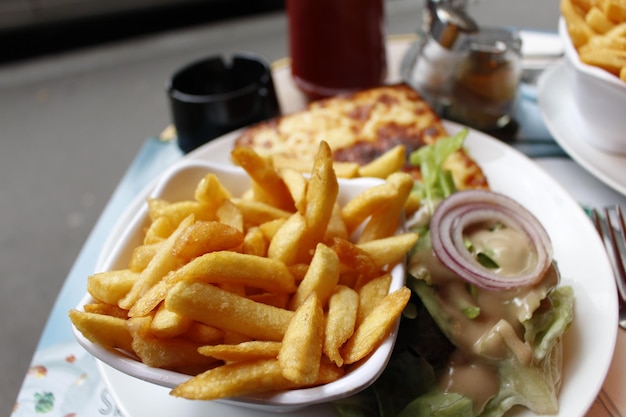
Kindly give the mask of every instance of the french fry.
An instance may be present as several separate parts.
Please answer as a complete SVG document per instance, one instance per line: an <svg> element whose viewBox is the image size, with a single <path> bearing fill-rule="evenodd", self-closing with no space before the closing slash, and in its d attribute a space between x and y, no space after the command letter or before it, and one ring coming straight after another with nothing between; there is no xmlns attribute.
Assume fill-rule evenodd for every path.
<svg viewBox="0 0 626 417"><path fill-rule="evenodd" d="M153 243L157 243L161 242L171 235L175 229L175 228L171 221L166 217L158 217L152 222L146 232L144 240L144 244L148 245Z"/></svg>
<svg viewBox="0 0 626 417"><path fill-rule="evenodd" d="M354 280L351 286L357 287L377 276L380 272L380 266L376 265L370 254L353 243L345 239L336 238L333 239L331 248L336 252L343 268L341 272L342 276L348 272L353 272Z"/></svg>
<svg viewBox="0 0 626 417"><path fill-rule="evenodd" d="M289 304L290 310L295 310L301 306L312 294L315 294L321 305L325 306L338 282L340 270L339 259L335 251L331 249L323 243L318 243L310 265L303 279L298 286Z"/></svg>
<svg viewBox="0 0 626 417"><path fill-rule="evenodd" d="M126 320L122 318L111 316L75 310L70 310L69 317L74 326L81 332L84 337L93 343L110 348L120 348L132 353L132 338L126 326Z"/></svg>
<svg viewBox="0 0 626 417"><path fill-rule="evenodd" d="M306 211L304 215L307 229L307 234L301 243L301 256L308 258L309 252L315 248L316 243L322 241L330 219L338 193L338 184L336 175L333 169L333 162L330 148L326 142L321 142L314 164L308 184L306 196Z"/></svg>
<svg viewBox="0 0 626 417"><path fill-rule="evenodd" d="M178 280L191 280L214 284L231 283L236 283L265 290L270 292L287 293L293 292L296 288L294 278L285 264L274 259L228 251L219 251L205 254L194 259L178 270L174 272ZM232 267L237 264L237 268Z"/></svg>
<svg viewBox="0 0 626 417"><path fill-rule="evenodd" d="M91 303L83 305L83 310L88 313L91 313L116 317L123 319L128 319L128 311L120 308L116 305L99 302Z"/></svg>
<svg viewBox="0 0 626 417"><path fill-rule="evenodd" d="M156 311L150 325L151 325L150 330L153 335L160 338L171 338L179 336L187 332L191 326L193 321L190 318L180 315L169 310L162 304Z"/></svg>
<svg viewBox="0 0 626 417"><path fill-rule="evenodd" d="M160 368L183 371L191 369L199 369L208 367L216 364L216 360L198 353L198 345L184 338L177 338L165 339L155 337L151 332L151 327L152 317L131 318L126 323L129 332L132 336L132 350L141 358L142 362L149 366Z"/></svg>
<svg viewBox="0 0 626 417"><path fill-rule="evenodd" d="M357 247L369 254L375 265L380 268L386 265L393 266L404 259L408 251L416 244L419 237L418 233L409 232L404 233L385 238L375 240L364 243L357 244Z"/></svg>
<svg viewBox="0 0 626 417"><path fill-rule="evenodd" d="M208 205L195 201L187 201L169 202L159 199L149 199L148 204L150 216L153 221L160 218L167 219L175 229L186 217L193 215L198 220L216 220L215 210L210 210Z"/></svg>
<svg viewBox="0 0 626 417"><path fill-rule="evenodd" d="M166 274L177 268L182 264L181 260L172 254L172 250L177 240L183 233L186 228L194 222L194 215L189 215L179 224L177 228L159 248L146 268L142 271L130 290L125 297L118 301L118 305L124 309L130 309L139 298L154 285L160 281Z"/></svg>
<svg viewBox="0 0 626 417"><path fill-rule="evenodd" d="M343 364L343 359L341 356L340 349L353 333L356 325L357 314L359 303L359 294L349 287L338 285L329 300L324 335L323 353L340 368Z"/></svg>
<svg viewBox="0 0 626 417"><path fill-rule="evenodd" d="M278 174L271 163L271 161L260 156L252 148L244 147L236 147L231 151L231 156L234 162L245 170L252 179L254 192L257 200L268 203L275 207L285 210L292 211L294 208L294 201L289 190L282 179Z"/></svg>
<svg viewBox="0 0 626 417"><path fill-rule="evenodd" d="M227 362L231 362L252 361L260 359L264 359L277 358L279 352L281 347L281 342L271 341L250 341L237 344L227 344L208 346L203 346L198 349L199 353Z"/></svg>
<svg viewBox="0 0 626 417"><path fill-rule="evenodd" d="M181 337L195 343L199 346L220 344L224 341L225 331L212 327L196 321L193 321L185 333L181 335Z"/></svg>
<svg viewBox="0 0 626 417"><path fill-rule="evenodd" d="M168 292L180 281L200 281L213 284L241 284L272 292L289 293L296 288L294 277L284 263L268 258L228 251L221 251L210 253L197 257L177 270L172 272L144 293L129 310L129 316L133 317L144 316L154 309L160 302L164 300ZM239 266L233 269L234 264Z"/></svg>
<svg viewBox="0 0 626 417"><path fill-rule="evenodd" d="M602 11L599 7L593 6L585 13L585 21L589 26L593 30L598 33L603 34L611 30L616 24L608 18Z"/></svg>
<svg viewBox="0 0 626 417"><path fill-rule="evenodd" d="M607 18L615 22L621 22L626 21L626 2L622 0L601 0L601 7Z"/></svg>
<svg viewBox="0 0 626 417"><path fill-rule="evenodd" d="M385 183L367 189L344 205L342 209L341 214L349 233L351 233L373 213L385 206L392 200L398 198L398 188L390 183Z"/></svg>
<svg viewBox="0 0 626 417"><path fill-rule="evenodd" d="M225 200L220 206L217 210L217 217L219 221L223 224L228 225L232 227L242 233L244 232L244 222L243 215L238 207L233 203L229 200Z"/></svg>
<svg viewBox="0 0 626 417"><path fill-rule="evenodd" d="M243 233L234 226L218 221L197 221L184 229L173 245L172 250L173 255L187 262L201 255L212 252L233 249L243 243Z"/></svg>
<svg viewBox="0 0 626 417"><path fill-rule="evenodd" d="M362 359L372 352L377 345L391 332L396 321L409 300L411 292L406 286L385 296L381 302L365 317L341 351L343 359L346 364L354 363Z"/></svg>
<svg viewBox="0 0 626 417"><path fill-rule="evenodd" d="M297 211L286 220L276 232L270 241L267 253L269 258L281 261L287 266L292 265L300 261L301 243L305 237L307 232L306 221L304 217Z"/></svg>
<svg viewBox="0 0 626 417"><path fill-rule="evenodd" d="M88 277L87 284L87 290L91 296L97 300L110 304L117 305L120 300L125 297L132 287L140 274L127 269L128 270L115 270L96 273Z"/></svg>
<svg viewBox="0 0 626 417"><path fill-rule="evenodd" d="M306 204L306 192L308 184L302 173L293 169L287 169L280 170L279 176L280 175L289 191L294 202L294 206L301 214L305 214Z"/></svg>
<svg viewBox="0 0 626 417"><path fill-rule="evenodd" d="M161 242L147 245L145 244L140 245L134 248L129 262L128 269L134 272L140 272L144 270L147 266L156 253Z"/></svg>
<svg viewBox="0 0 626 417"><path fill-rule="evenodd" d="M208 206L213 206L215 210L221 205L223 201L231 199L232 197L231 193L226 189L215 174L209 172L203 179L199 181L194 192L194 198L195 200Z"/></svg>
<svg viewBox="0 0 626 417"><path fill-rule="evenodd" d="M573 4L571 0L561 0L560 9L566 23L568 33L573 44L576 49L587 43L589 39L595 35L595 33L587 23L582 15Z"/></svg>
<svg viewBox="0 0 626 417"><path fill-rule="evenodd" d="M401 170L406 162L406 147L403 145L397 145L383 154L365 165L359 168L359 176L364 177L386 178L393 173Z"/></svg>
<svg viewBox="0 0 626 417"><path fill-rule="evenodd" d="M237 362L217 367L204 372L177 386L170 391L172 396L198 400L212 400L258 393L283 390L292 388L297 385L284 377L277 359L261 359L255 361Z"/></svg>
<svg viewBox="0 0 626 417"><path fill-rule="evenodd" d="M267 254L269 243L268 241L259 227L252 227L247 230L245 237L244 235L243 247L242 252L248 254L258 256L267 256Z"/></svg>
<svg viewBox="0 0 626 417"><path fill-rule="evenodd" d="M277 208L262 202L240 198L233 198L232 202L241 210L246 227L263 224L268 221L283 218L288 218L291 214L291 212Z"/></svg>
<svg viewBox="0 0 626 417"><path fill-rule="evenodd" d="M412 177L406 173L396 172L387 178L388 182L396 187L398 192L398 196L383 207L374 212L365 226L358 240L361 243L394 235L397 229L402 216L404 215L404 205L413 187L414 181Z"/></svg>
<svg viewBox="0 0 626 417"><path fill-rule="evenodd" d="M341 208L339 204L335 203L326 230L323 241L329 241L337 237L337 238L348 239L349 237L348 233L348 229L342 217L341 212Z"/></svg>
<svg viewBox="0 0 626 417"><path fill-rule="evenodd" d="M321 303L316 293L312 293L305 302L298 307L289 323L284 335L278 356L278 360L284 377L300 385L309 385L314 383L318 377L323 344L324 324L324 315Z"/></svg>
<svg viewBox="0 0 626 417"><path fill-rule="evenodd" d="M356 322L358 326L382 300L387 293L388 293L392 278L390 274L385 274L371 280L367 283L357 290L359 295L359 306L358 308Z"/></svg>
<svg viewBox="0 0 626 417"><path fill-rule="evenodd" d="M181 281L171 289L165 299L165 304L168 309L213 327L236 332L240 334L261 340L276 341L281 341L290 320L294 313L289 311L253 301L248 298L229 293L209 284Z"/></svg>

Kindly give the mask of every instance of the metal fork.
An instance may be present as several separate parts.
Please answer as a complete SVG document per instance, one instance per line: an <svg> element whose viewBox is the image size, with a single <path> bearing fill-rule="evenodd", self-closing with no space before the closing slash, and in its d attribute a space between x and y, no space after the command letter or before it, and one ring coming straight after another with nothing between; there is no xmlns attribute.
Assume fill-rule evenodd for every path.
<svg viewBox="0 0 626 417"><path fill-rule="evenodd" d="M605 207L601 214L595 209L592 210L592 218L596 228L601 237L609 255L614 270L618 293L619 305L619 326L626 329L626 231L626 227L621 207L618 205L615 206Z"/></svg>

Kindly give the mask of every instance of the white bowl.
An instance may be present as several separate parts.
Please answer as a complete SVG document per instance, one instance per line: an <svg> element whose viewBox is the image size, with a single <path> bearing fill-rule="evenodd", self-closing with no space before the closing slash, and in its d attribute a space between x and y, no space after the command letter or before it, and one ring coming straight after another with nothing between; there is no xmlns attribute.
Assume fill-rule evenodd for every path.
<svg viewBox="0 0 626 417"><path fill-rule="evenodd" d="M614 75L602 69L581 62L577 51L570 40L564 19L561 17L559 24L559 34L563 42L566 59L568 63L568 75L579 116L579 125L582 130L583 136L589 144L603 151L613 153L626 154L626 83ZM575 119L571 123L578 123Z"/></svg>
<svg viewBox="0 0 626 417"><path fill-rule="evenodd" d="M97 264L97 271L113 270L127 267L132 251L141 241L143 231L147 221L147 206L144 201L147 196L158 197L173 201L192 198L196 183L209 172L215 173L228 190L235 195L240 195L250 187L249 176L239 168L199 161L185 160L165 172L151 189L138 197L112 231ZM368 358L348 369L345 375L336 381L317 387L217 400L234 405L274 412L285 412L318 403L327 402L351 395L364 389L373 383L381 374L390 358L397 335L398 322L395 329ZM90 342L74 327L74 334L78 342L97 359L122 372L150 383L171 388L189 379L189 375L147 366L131 353L107 349ZM338 200L341 205L366 189L383 181L372 178L360 178L349 180L339 180L339 191ZM391 291L401 288L405 282L405 265L399 264L392 271ZM87 293L76 308L82 310L84 305L94 300Z"/></svg>

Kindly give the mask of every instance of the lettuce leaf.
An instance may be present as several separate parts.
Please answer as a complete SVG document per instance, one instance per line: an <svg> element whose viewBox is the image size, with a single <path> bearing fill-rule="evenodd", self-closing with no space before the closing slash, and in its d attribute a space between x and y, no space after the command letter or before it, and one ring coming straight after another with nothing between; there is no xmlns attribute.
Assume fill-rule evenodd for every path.
<svg viewBox="0 0 626 417"><path fill-rule="evenodd" d="M432 213L436 204L456 191L456 188L450 171L444 168L444 164L447 158L456 151L460 150L468 133L466 128L455 135L435 142L431 145L420 148L409 155L409 160L412 165L420 167L421 181L416 181L413 192L417 194L428 209Z"/></svg>

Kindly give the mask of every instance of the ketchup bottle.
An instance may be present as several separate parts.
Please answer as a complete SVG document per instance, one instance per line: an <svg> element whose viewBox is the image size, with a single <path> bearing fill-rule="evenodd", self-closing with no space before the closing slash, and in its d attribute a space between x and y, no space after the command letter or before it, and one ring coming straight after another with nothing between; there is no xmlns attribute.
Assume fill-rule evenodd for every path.
<svg viewBox="0 0 626 417"><path fill-rule="evenodd" d="M311 99L321 98L381 85L386 77L386 59L384 17L384 0L286 0L289 31L289 45L293 79L297 86Z"/></svg>

